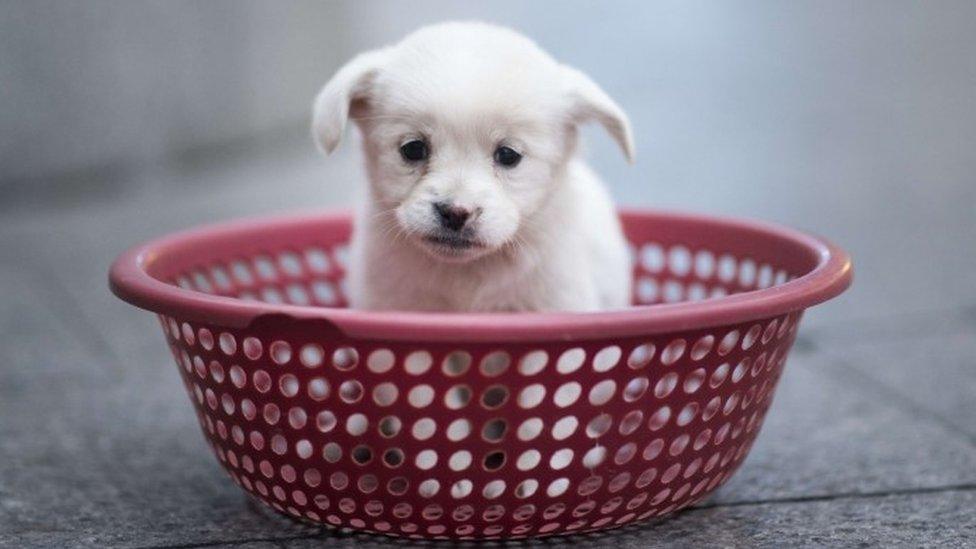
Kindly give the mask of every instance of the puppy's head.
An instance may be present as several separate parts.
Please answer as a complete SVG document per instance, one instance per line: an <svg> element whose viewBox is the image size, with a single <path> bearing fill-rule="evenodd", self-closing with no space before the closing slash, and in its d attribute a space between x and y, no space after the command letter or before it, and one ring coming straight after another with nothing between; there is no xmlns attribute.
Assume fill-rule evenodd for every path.
<svg viewBox="0 0 976 549"><path fill-rule="evenodd" d="M341 68L320 92L314 104L313 131L319 147L328 154L338 145L348 118L354 119L363 133L372 200L379 214L390 214L395 229L438 259L462 263L486 255L516 241L520 228L533 224L533 216L558 189L559 175L574 152L578 125L591 119L603 125L620 146L627 158L632 160L633 148L628 119L615 102L584 74L556 62L530 40L510 30L481 23L449 23L423 28L395 45L359 55Z"/></svg>

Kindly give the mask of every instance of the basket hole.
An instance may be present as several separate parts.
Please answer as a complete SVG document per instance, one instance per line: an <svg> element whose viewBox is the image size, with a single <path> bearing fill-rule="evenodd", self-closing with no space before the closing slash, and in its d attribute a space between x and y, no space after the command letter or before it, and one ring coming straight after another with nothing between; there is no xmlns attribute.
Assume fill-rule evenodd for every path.
<svg viewBox="0 0 976 549"><path fill-rule="evenodd" d="M665 444L663 439L658 438L652 441L645 447L642 453L642 458L645 460L650 461L656 458L663 450Z"/></svg>
<svg viewBox="0 0 976 549"><path fill-rule="evenodd" d="M723 254L718 261L718 276L721 281L728 283L732 282L736 276L737 268L736 259L732 256L728 254Z"/></svg>
<svg viewBox="0 0 976 549"><path fill-rule="evenodd" d="M502 406L507 401L509 394L507 387L500 385L496 385L487 389L482 395L481 401L483 406L488 409L496 409Z"/></svg>
<svg viewBox="0 0 976 549"><path fill-rule="evenodd" d="M352 404L361 400L364 391L361 383L355 380L347 380L340 385L339 390L339 396L344 402Z"/></svg>
<svg viewBox="0 0 976 549"><path fill-rule="evenodd" d="M661 363L666 366L671 366L683 356L686 348L686 343L684 339L678 338L669 343L661 352Z"/></svg>
<svg viewBox="0 0 976 549"><path fill-rule="evenodd" d="M324 352L321 346L313 343L314 344L307 344L302 347L299 356L300 361L306 368L315 368L320 366L324 359Z"/></svg>
<svg viewBox="0 0 976 549"><path fill-rule="evenodd" d="M552 470L560 470L565 468L570 465L574 456L574 452L568 448L563 448L553 453L550 459L549 465Z"/></svg>
<svg viewBox="0 0 976 549"><path fill-rule="evenodd" d="M526 479L517 485L515 492L516 497L522 499L530 497L536 493L539 485L538 481L534 479ZM534 506L528 505L523 508L521 508L515 512L514 517L515 519L520 521L527 520L531 517L535 510Z"/></svg>
<svg viewBox="0 0 976 549"><path fill-rule="evenodd" d="M670 248L669 252L668 261L669 270L675 275L681 277L685 276L691 271L692 263L692 259L690 251L685 246L677 245Z"/></svg>
<svg viewBox="0 0 976 549"><path fill-rule="evenodd" d="M376 404L382 407L386 407L391 405L397 401L399 390L393 383L385 382L376 386L373 391L373 399Z"/></svg>
<svg viewBox="0 0 976 549"><path fill-rule="evenodd" d="M368 428L369 423L367 417L360 413L349 415L346 422L346 429L349 434L353 436L359 436L365 433Z"/></svg>
<svg viewBox="0 0 976 549"><path fill-rule="evenodd" d="M395 360L395 355L388 349L378 349L371 352L367 359L367 367L371 372L378 373L386 373L394 366Z"/></svg>
<svg viewBox="0 0 976 549"><path fill-rule="evenodd" d="M291 347L287 342L281 341L274 341L270 347L270 354L272 359L276 364L281 365L287 364L291 360L292 352Z"/></svg>
<svg viewBox="0 0 976 549"><path fill-rule="evenodd" d="M219 345L222 352L227 355L230 356L235 354L237 349L237 344L236 340L232 334L224 332L219 335Z"/></svg>
<svg viewBox="0 0 976 549"><path fill-rule="evenodd" d="M247 380L246 375L243 369L240 366L234 365L230 367L229 371L231 383L238 388L243 388L246 384Z"/></svg>
<svg viewBox="0 0 976 549"><path fill-rule="evenodd" d="M546 392L545 387L541 384L534 384L526 387L520 392L517 401L518 406L524 409L530 409L539 405L545 397Z"/></svg>
<svg viewBox="0 0 976 549"><path fill-rule="evenodd" d="M633 410L625 415L621 420L618 429L621 435L628 436L638 429L643 420L643 412L640 410Z"/></svg>
<svg viewBox="0 0 976 549"><path fill-rule="evenodd" d="M687 375L684 381L683 387L684 393L691 394L696 393L703 383L706 377L706 370L703 368L698 368Z"/></svg>
<svg viewBox="0 0 976 549"><path fill-rule="evenodd" d="M557 497L561 495L566 492L570 484L569 478L562 477L551 482L547 488L547 495L550 497Z"/></svg>
<svg viewBox="0 0 976 549"><path fill-rule="evenodd" d="M503 480L495 479L486 484L482 492L483 498L491 500L500 496L505 492L506 484ZM502 516L495 517L489 516L488 520L498 520ZM498 514L502 514L496 512L491 515Z"/></svg>
<svg viewBox="0 0 976 549"><path fill-rule="evenodd" d="M671 409L667 406L661 406L650 418L648 424L648 428L653 431L659 430L665 426L671 417Z"/></svg>
<svg viewBox="0 0 976 549"><path fill-rule="evenodd" d="M422 470L430 470L437 464L438 456L434 450L430 449L425 449L418 453L415 459L415 463L416 467Z"/></svg>
<svg viewBox="0 0 976 549"><path fill-rule="evenodd" d="M714 389L720 386L727 379L729 372L731 366L727 363L723 363L714 370L709 380L710 387Z"/></svg>
<svg viewBox="0 0 976 549"><path fill-rule="evenodd" d="M584 363L586 356L585 351L581 348L576 348L570 349L562 353L557 362L556 368L559 373L564 374L572 373L580 368Z"/></svg>
<svg viewBox="0 0 976 549"><path fill-rule="evenodd" d="M504 373L510 367L511 359L507 353L503 351L493 351L483 357L480 367L481 374L487 377L496 377Z"/></svg>
<svg viewBox="0 0 976 549"><path fill-rule="evenodd" d="M501 441L505 434L507 429L507 423L504 419L496 418L485 423L482 430L482 437L485 441L492 442L497 442Z"/></svg>
<svg viewBox="0 0 976 549"><path fill-rule="evenodd" d="M287 397L293 397L297 395L300 389L300 384L296 376L289 374L284 374L279 379L279 388L282 394Z"/></svg>
<svg viewBox="0 0 976 549"><path fill-rule="evenodd" d="M322 456L324 460L330 463L336 463L342 458L342 449L336 442L330 442L323 445Z"/></svg>
<svg viewBox="0 0 976 549"><path fill-rule="evenodd" d="M461 499L470 495L473 489L473 484L470 480L464 479L455 482L452 486L451 491L451 496L455 499Z"/></svg>
<svg viewBox="0 0 976 549"><path fill-rule="evenodd" d="M557 421L552 428L552 437L556 440L563 440L571 436L577 429L579 422L575 416L566 416Z"/></svg>
<svg viewBox="0 0 976 549"><path fill-rule="evenodd" d="M523 452L516 461L516 467L522 471L527 471L535 468L541 462L541 455L539 451L534 449L530 449Z"/></svg>
<svg viewBox="0 0 976 549"><path fill-rule="evenodd" d="M541 372L546 366L548 362L548 354L542 350L535 350L527 353L521 358L518 368L521 374L527 376L535 375Z"/></svg>
<svg viewBox="0 0 976 549"><path fill-rule="evenodd" d="M633 369L640 369L645 367L650 363L654 356L656 351L655 345L651 343L646 343L637 346L632 350L628 358L628 366Z"/></svg>
<svg viewBox="0 0 976 549"><path fill-rule="evenodd" d="M472 460L472 456L470 452L466 450L455 451L449 459L448 466L454 471L462 471L470 467Z"/></svg>
<svg viewBox="0 0 976 549"><path fill-rule="evenodd" d="M732 382L737 383L742 380L751 365L751 360L747 357L740 361L732 372Z"/></svg>
<svg viewBox="0 0 976 549"><path fill-rule="evenodd" d="M471 423L468 419L461 418L453 421L447 428L447 438L453 442L457 442L463 440L469 436L472 428Z"/></svg>
<svg viewBox="0 0 976 549"><path fill-rule="evenodd" d="M637 280L635 287L636 294L638 303L643 304L652 304L658 301L660 294L660 288L657 280L653 278L645 276L641 276Z"/></svg>
<svg viewBox="0 0 976 549"><path fill-rule="evenodd" d="M615 367L618 363L622 354L620 347L613 345L602 349L594 355L593 364L594 370L598 372L605 372Z"/></svg>
<svg viewBox="0 0 976 549"><path fill-rule="evenodd" d="M263 346L260 340L254 337L248 337L243 340L243 349L246 357L252 360L258 360L263 353Z"/></svg>
<svg viewBox="0 0 976 549"><path fill-rule="evenodd" d="M742 350L747 350L751 348L759 337L761 332L761 326L757 324L752 326L748 332L743 336L741 346Z"/></svg>
<svg viewBox="0 0 976 549"><path fill-rule="evenodd" d="M696 402L692 402L685 405L678 414L676 420L677 426L684 426L690 423L697 415L700 409L700 405Z"/></svg>
<svg viewBox="0 0 976 549"><path fill-rule="evenodd" d="M353 347L341 347L334 351L332 359L333 364L338 370L347 371L354 369L358 363L358 352Z"/></svg>
<svg viewBox="0 0 976 549"><path fill-rule="evenodd" d="M323 377L315 377L310 380L307 386L307 391L310 398L316 401L321 401L327 398L330 393L330 388L328 383Z"/></svg>
<svg viewBox="0 0 976 549"><path fill-rule="evenodd" d="M486 454L483 460L483 466L486 471L495 471L501 468L504 464L506 460L506 456L504 452L499 450L500 451L494 451Z"/></svg>
<svg viewBox="0 0 976 549"><path fill-rule="evenodd" d="M710 335L700 337L693 346L691 351L690 356L693 361L698 361L704 358L711 350L715 341L715 336Z"/></svg>
<svg viewBox="0 0 976 549"><path fill-rule="evenodd" d="M328 433L334 429L337 423L337 418L330 410L323 410L316 415L316 426L318 430L324 433Z"/></svg>
<svg viewBox="0 0 976 549"><path fill-rule="evenodd" d="M371 474L366 474L359 478L357 485L359 489L362 493L367 494L374 492L378 488L379 482L376 476ZM368 507L366 512L370 512Z"/></svg>
<svg viewBox="0 0 976 549"><path fill-rule="evenodd" d="M588 399L591 405L598 406L604 405L612 399L616 391L616 383L612 380L608 379L599 382L591 388Z"/></svg>
<svg viewBox="0 0 976 549"><path fill-rule="evenodd" d="M588 469L592 469L602 464L606 457L607 452L606 447L597 445L589 449L584 455L582 461L583 466ZM580 495L586 495L585 493Z"/></svg>
<svg viewBox="0 0 976 549"><path fill-rule="evenodd" d="M414 423L411 433L414 438L422 441L430 438L436 433L436 422L430 418L421 418Z"/></svg>
<svg viewBox="0 0 976 549"><path fill-rule="evenodd" d="M751 259L745 259L740 263L739 280L740 287L748 288L752 288L756 281L757 267L755 262Z"/></svg>
<svg viewBox="0 0 976 549"><path fill-rule="evenodd" d="M665 257L663 248L658 244L652 242L641 247L640 252L640 256L641 266L646 270L652 273L657 273L663 271L665 264Z"/></svg>
<svg viewBox="0 0 976 549"><path fill-rule="evenodd" d="M409 490L409 481L403 477L396 477L387 482L387 488L390 494L396 496L403 496ZM408 511L407 515L409 515Z"/></svg>
<svg viewBox="0 0 976 549"><path fill-rule="evenodd" d="M408 401L414 408L422 408L430 405L434 397L434 389L429 385L424 384L413 387L408 394Z"/></svg>
<svg viewBox="0 0 976 549"><path fill-rule="evenodd" d="M406 356L404 367L408 374L415 375L420 375L427 372L431 368L433 361L431 354L426 351L415 351Z"/></svg>
<svg viewBox="0 0 976 549"><path fill-rule="evenodd" d="M666 374L660 378L655 386L654 393L657 398L662 399L666 397L674 390L678 383L678 376L676 372L671 372Z"/></svg>
<svg viewBox="0 0 976 549"><path fill-rule="evenodd" d="M553 401L556 406L563 408L571 405L577 401L582 391L581 385L577 382L569 382L559 387L555 392L553 397Z"/></svg>
<svg viewBox="0 0 976 549"><path fill-rule="evenodd" d="M446 355L442 363L442 370L444 374L450 377L457 377L466 373L470 367L472 360L470 353L463 351L454 351Z"/></svg>
<svg viewBox="0 0 976 549"><path fill-rule="evenodd" d="M368 463L372 460L372 450L367 446L358 446L353 449L351 455L354 462L359 465L364 465Z"/></svg>
<svg viewBox="0 0 976 549"><path fill-rule="evenodd" d="M607 433L612 426L612 417L606 413L602 413L590 420L586 429L586 433L589 438L598 438Z"/></svg>
<svg viewBox="0 0 976 549"><path fill-rule="evenodd" d="M291 408L288 413L288 421L290 426L294 429L301 429L306 425L308 417L306 412L303 408L295 406Z"/></svg>
<svg viewBox="0 0 976 549"><path fill-rule="evenodd" d="M318 273L324 273L330 270L330 266L327 255L323 250L316 248L310 248L305 251L305 261L311 271Z"/></svg>
<svg viewBox="0 0 976 549"><path fill-rule="evenodd" d="M399 434L402 427L402 422L397 416L386 416L380 420L378 427L380 435L386 438L391 438Z"/></svg>
<svg viewBox="0 0 976 549"><path fill-rule="evenodd" d="M402 465L405 458L404 452L398 448L389 448L383 455L383 460L384 464L391 468L396 468Z"/></svg>
<svg viewBox="0 0 976 549"><path fill-rule="evenodd" d="M544 423L540 418L536 417L525 420L519 427L517 433L518 440L529 441L534 439L540 435L544 427Z"/></svg>
<svg viewBox="0 0 976 549"><path fill-rule="evenodd" d="M624 465L630 461L637 454L637 447L635 443L629 442L620 447L617 451L614 457L614 463L617 465Z"/></svg>
<svg viewBox="0 0 976 549"><path fill-rule="evenodd" d="M418 494L424 498L430 498L434 496L439 492L440 484L436 479L427 479L420 483L418 487Z"/></svg>
<svg viewBox="0 0 976 549"><path fill-rule="evenodd" d="M626 402L633 402L641 398L645 393L649 385L649 380L645 377L639 377L631 380L624 388L623 397Z"/></svg>
<svg viewBox="0 0 976 549"><path fill-rule="evenodd" d="M710 250L699 250L695 256L694 265L696 278L697 277L702 280L707 280L714 274L715 264L715 257Z"/></svg>
<svg viewBox="0 0 976 549"><path fill-rule="evenodd" d="M446 392L444 398L444 402L446 407L453 410L458 410L468 405L472 396L471 388L466 385L455 385Z"/></svg>

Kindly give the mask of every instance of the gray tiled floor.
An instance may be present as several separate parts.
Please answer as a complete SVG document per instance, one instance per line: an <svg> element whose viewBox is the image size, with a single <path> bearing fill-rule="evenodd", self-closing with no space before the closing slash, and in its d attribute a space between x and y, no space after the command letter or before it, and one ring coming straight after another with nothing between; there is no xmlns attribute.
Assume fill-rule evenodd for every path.
<svg viewBox="0 0 976 549"><path fill-rule="evenodd" d="M203 441L152 316L116 301L105 288L106 265L119 250L144 238L209 220L349 201L359 178L356 155L349 149L326 167L304 154L285 153L179 173L159 172L124 188L133 190L86 203L56 204L42 196L7 210L0 220L0 346L4 349L0 382L0 546L183 547L237 545L251 548L320 546L404 546L384 539L324 531L295 524L260 509L222 474ZM582 539L595 546L873 545L954 546L972 543L976 532L976 332L976 291L966 279L976 260L959 253L976 226L976 220L961 218L957 241L928 249L930 266L950 260L956 268L945 285L927 284L926 271L917 265L891 275L900 288L887 287L876 276L893 265L899 244L864 220L865 211L841 212L819 225L815 210L780 200L762 206L754 215L773 217L827 234L855 250L859 271L855 288L844 298L809 313L760 438L741 470L716 496L670 520ZM906 288L933 296L929 309L917 295L905 302L892 298ZM947 289L968 289L953 300L946 298ZM635 188L616 189L619 196L635 196ZM700 209L721 210L720 204L705 202Z"/></svg>

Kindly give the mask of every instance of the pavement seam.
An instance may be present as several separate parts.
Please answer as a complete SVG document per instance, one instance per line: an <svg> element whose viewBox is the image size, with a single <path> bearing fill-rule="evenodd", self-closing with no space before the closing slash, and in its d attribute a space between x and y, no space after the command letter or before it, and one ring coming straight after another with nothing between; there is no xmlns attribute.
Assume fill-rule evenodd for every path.
<svg viewBox="0 0 976 549"><path fill-rule="evenodd" d="M839 379L846 376L857 378L862 382L866 382L870 389L887 398L892 405L907 413L911 413L931 423L936 424L953 434L959 436L972 446L976 448L976 434L965 431L948 418L918 402L910 395L903 392L897 387L858 368L847 359L828 350L822 350L814 345L814 352L819 351L832 360L825 361L827 375L833 375Z"/></svg>

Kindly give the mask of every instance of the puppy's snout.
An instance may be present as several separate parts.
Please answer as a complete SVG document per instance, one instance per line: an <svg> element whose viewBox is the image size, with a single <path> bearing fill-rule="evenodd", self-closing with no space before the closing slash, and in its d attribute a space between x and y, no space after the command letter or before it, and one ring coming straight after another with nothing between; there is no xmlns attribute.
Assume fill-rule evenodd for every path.
<svg viewBox="0 0 976 549"><path fill-rule="evenodd" d="M433 204L433 208L442 227L452 231L457 231L461 230L472 216L472 211L465 207L445 202L438 202Z"/></svg>

